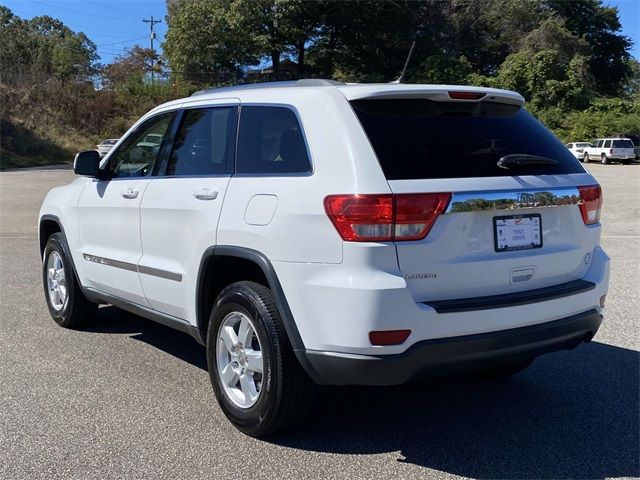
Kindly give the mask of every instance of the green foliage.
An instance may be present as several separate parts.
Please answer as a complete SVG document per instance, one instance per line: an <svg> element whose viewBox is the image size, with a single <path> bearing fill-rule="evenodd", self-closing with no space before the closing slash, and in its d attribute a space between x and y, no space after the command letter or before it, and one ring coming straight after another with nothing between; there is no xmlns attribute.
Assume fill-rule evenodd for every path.
<svg viewBox="0 0 640 480"><path fill-rule="evenodd" d="M354 82L387 82L399 77L412 41L416 46L406 76L407 82L476 85L515 90L524 95L529 109L566 141L589 140L596 136L640 132L640 63L629 56L630 41L622 33L616 8L604 6L602 0L190 0L167 0L169 26L162 58L154 51L136 46L105 67L98 68L96 46L82 33L75 33L58 20L47 16L24 20L0 5L0 118L13 125L12 138L21 138L25 145L40 145L34 155L40 158L49 141L61 148L54 156L121 133L143 113L161 102L186 96L205 85L225 85L245 81L249 65L270 65L269 80L300 77L321 77ZM2 140L4 158L10 145L16 158L23 157L5 136ZM35 137L27 142L22 129L33 132ZM152 71L157 81L150 83Z"/></svg>
<svg viewBox="0 0 640 480"><path fill-rule="evenodd" d="M26 81L37 82L52 76L62 79L85 79L97 72L97 59L96 46L82 33L75 33L58 20L48 16L35 17L30 20L24 20L16 16L6 7L0 5L0 65L2 65L2 80L6 83L18 84Z"/></svg>

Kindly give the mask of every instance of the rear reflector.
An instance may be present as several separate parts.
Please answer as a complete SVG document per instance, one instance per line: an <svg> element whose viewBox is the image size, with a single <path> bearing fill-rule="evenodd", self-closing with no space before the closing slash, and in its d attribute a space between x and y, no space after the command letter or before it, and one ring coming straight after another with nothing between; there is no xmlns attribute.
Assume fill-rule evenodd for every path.
<svg viewBox="0 0 640 480"><path fill-rule="evenodd" d="M427 194L404 194L394 195L390 194L360 195L332 195L325 198L324 202L325 210L341 237L346 241L367 242L405 241L422 239L426 237L439 215L445 211L451 198L451 193L429 193Z"/></svg>
<svg viewBox="0 0 640 480"><path fill-rule="evenodd" d="M600 185L592 185L590 186L582 186L578 187L582 202L579 206L583 221L586 225L595 224L599 222L602 203L602 195Z"/></svg>
<svg viewBox="0 0 640 480"><path fill-rule="evenodd" d="M388 331L371 331L369 334L370 341L372 345L385 346L402 344L409 336L412 330L390 330Z"/></svg>
<svg viewBox="0 0 640 480"><path fill-rule="evenodd" d="M454 91L449 91L448 94L451 99L462 100L478 100L486 96L486 94L481 92Z"/></svg>

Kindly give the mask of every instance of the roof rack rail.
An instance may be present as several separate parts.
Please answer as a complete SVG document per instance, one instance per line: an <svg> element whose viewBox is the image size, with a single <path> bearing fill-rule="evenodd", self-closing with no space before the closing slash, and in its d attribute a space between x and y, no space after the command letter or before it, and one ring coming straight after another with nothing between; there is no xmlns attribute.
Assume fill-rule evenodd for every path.
<svg viewBox="0 0 640 480"><path fill-rule="evenodd" d="M235 85L235 86L209 88L195 92L191 96L197 96L215 92L227 92L266 88L299 87L335 86L344 85L344 83L332 80L324 79L312 79L303 79L292 81L283 81L267 82Z"/></svg>

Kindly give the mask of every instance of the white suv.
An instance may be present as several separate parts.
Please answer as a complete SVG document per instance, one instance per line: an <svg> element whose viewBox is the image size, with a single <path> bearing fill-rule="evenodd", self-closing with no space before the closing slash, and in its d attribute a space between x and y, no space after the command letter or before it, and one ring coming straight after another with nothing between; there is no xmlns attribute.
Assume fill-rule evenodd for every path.
<svg viewBox="0 0 640 480"><path fill-rule="evenodd" d="M618 161L622 163L628 164L636 159L636 154L633 142L627 138L607 138L603 139L598 139L591 145L583 148L583 155L582 159L586 164L592 160L598 160L605 165L613 161Z"/></svg>
<svg viewBox="0 0 640 480"><path fill-rule="evenodd" d="M206 346L211 381L221 409L240 430L254 436L266 435L293 423L308 409L314 385L394 385L417 377L480 370L494 374L518 373L540 354L589 342L599 328L608 284L609 259L600 246L601 191L596 181L555 137L523 108L523 98L517 93L486 88L388 84L348 85L327 81L309 80L210 90L157 107L138 121L101 162L96 151L79 153L73 166L80 177L70 184L50 191L41 209L39 229L45 295L53 320L67 328L90 319L99 304L111 304L190 334Z"/></svg>

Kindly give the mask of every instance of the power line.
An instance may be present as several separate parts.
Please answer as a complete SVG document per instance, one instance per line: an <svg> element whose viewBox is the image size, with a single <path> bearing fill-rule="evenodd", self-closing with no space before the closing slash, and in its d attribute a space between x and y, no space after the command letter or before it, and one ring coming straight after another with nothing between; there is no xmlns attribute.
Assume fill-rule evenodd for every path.
<svg viewBox="0 0 640 480"><path fill-rule="evenodd" d="M141 36L143 37L139 37L110 43L101 44L95 45L98 47L103 47L107 46L120 44L127 43L134 41L141 40L147 38L146 36Z"/></svg>
<svg viewBox="0 0 640 480"><path fill-rule="evenodd" d="M112 10L110 9L113 9L118 10L124 13L126 13L137 18L144 15L144 14L130 10L121 8L114 5L105 5L97 1L93 1L89 2L104 9Z"/></svg>
<svg viewBox="0 0 640 480"><path fill-rule="evenodd" d="M89 13L79 11L58 6L35 0L29 0L30 2L48 7L65 11L78 14L94 17L114 20L125 21L133 21L133 19L126 18L120 17L115 17L100 15Z"/></svg>

